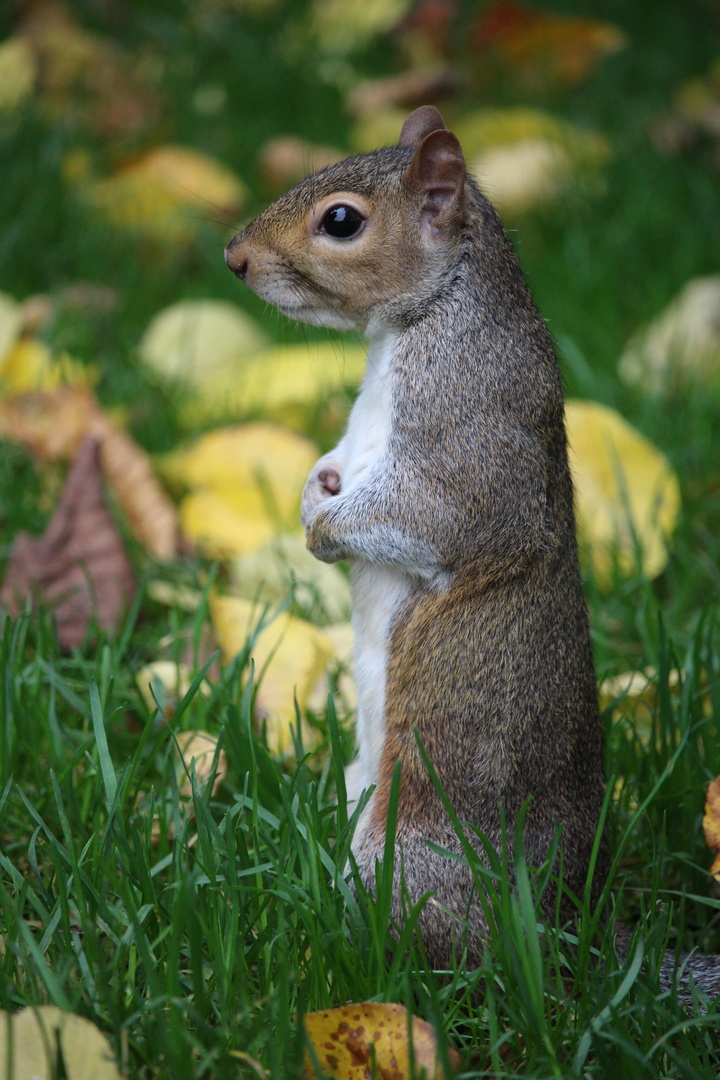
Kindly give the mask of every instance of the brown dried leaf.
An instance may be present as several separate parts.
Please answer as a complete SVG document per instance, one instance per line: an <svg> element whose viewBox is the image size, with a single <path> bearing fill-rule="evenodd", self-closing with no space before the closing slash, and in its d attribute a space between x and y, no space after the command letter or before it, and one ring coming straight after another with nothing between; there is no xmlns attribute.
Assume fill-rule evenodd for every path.
<svg viewBox="0 0 720 1080"><path fill-rule="evenodd" d="M383 1080L410 1080L410 1059L408 1037L410 1029L416 1073L425 1068L428 1080L442 1080L445 1074L438 1060L438 1049L435 1031L429 1023L412 1015L409 1027L407 1009L397 1004L365 1002L324 1011L309 1013L303 1018L305 1030L324 1072L340 1080L363 1080L372 1073L374 1056L375 1070L372 1074ZM310 1054L305 1052L305 1072L308 1077L316 1077ZM450 1049L448 1053L454 1069L460 1065L460 1058L456 1051Z"/></svg>
<svg viewBox="0 0 720 1080"><path fill-rule="evenodd" d="M432 65L421 69L408 71L393 76L364 81L352 90L347 101L348 110L355 116L371 115L381 109L392 107L411 109L423 104L440 104L457 93L461 82L457 72L449 66Z"/></svg>
<svg viewBox="0 0 720 1080"><path fill-rule="evenodd" d="M94 616L101 628L113 628L136 590L135 579L127 556L104 497L99 459L100 449L97 440L88 437L82 444L73 463L62 496L46 532L39 538L20 533L16 538L14 552L8 564L0 595L0 600L17 614L27 596L54 605L59 643L65 649L80 645L86 636L90 621Z"/></svg>
<svg viewBox="0 0 720 1080"><path fill-rule="evenodd" d="M710 849L716 853L716 857L710 870L711 874L720 882L720 776L709 784L706 795L705 812L703 820L703 829L706 843Z"/></svg>
<svg viewBox="0 0 720 1080"><path fill-rule="evenodd" d="M0 436L26 445L41 461L58 461L75 455L83 440L90 434L100 443L102 468L135 535L151 554L160 559L170 558L177 553L180 545L177 512L155 475L149 456L104 413L93 394L85 388L73 385L46 392L14 395L0 400Z"/></svg>

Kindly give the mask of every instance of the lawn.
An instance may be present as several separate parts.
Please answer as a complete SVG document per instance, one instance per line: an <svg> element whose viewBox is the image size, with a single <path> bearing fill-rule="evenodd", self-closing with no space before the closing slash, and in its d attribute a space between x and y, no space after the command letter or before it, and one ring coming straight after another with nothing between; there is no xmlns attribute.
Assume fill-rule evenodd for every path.
<svg viewBox="0 0 720 1080"><path fill-rule="evenodd" d="M659 992L656 969L666 949L720 950L720 896L702 826L707 785L720 773L720 448L717 328L713 358L629 383L617 369L628 343L667 309L689 281L719 273L720 87L709 75L720 54L718 0L535 2L530 11L596 20L615 34L593 37L588 25L539 23L520 54L495 37L485 54L469 32L490 4L455 5L446 37L419 19L392 33L408 5L228 0L109 4L78 0L67 5L9 4L0 11L0 321L0 575L7 572L18 535L46 530L68 475L73 408L93 394L91 429L132 455L104 465L112 526L137 586L112 627L91 622L74 643L60 641L53 605L10 607L0 629L0 1010L53 1005L90 1021L104 1034L125 1078L303 1076L303 1013L366 1000L403 1003L459 1052L463 1077L704 1078L720 1072L719 1007L684 1009L675 992ZM361 114L353 96L361 80L426 70L430 61L452 64L461 85L437 104L483 151L478 110L497 109L495 127L518 125L536 141L562 130L570 177L530 206L509 206L504 216L530 286L558 346L568 397L610 406L665 456L679 483L682 505L658 566L642 562L643 537L600 567L587 555L583 569L607 739L607 826L616 860L599 908L578 896L578 926L553 928L537 912L547 872L518 863L516 892L506 887L514 837L496 866L475 868L485 887L494 930L480 971L427 972L416 940L387 936L387 887L371 898L346 886L355 808L346 806L342 769L352 756L353 694L346 659L347 586L344 570L291 584L289 572L265 592L252 555L279 529L294 541L302 478L296 463L335 445L357 388L357 343L285 321L244 288L224 267L223 244L279 192L284 166L267 164L267 143L280 136L299 136L301 165L327 147L350 153L395 120L385 105ZM269 473L252 496L256 510L228 541L240 510L217 480L224 533L214 536L182 455L196 437L232 426L269 423L280 433L268 446ZM263 344L238 360L243 392L234 398L227 368L178 368L167 342L153 361L143 344L155 319L174 303L201 300L230 302ZM128 171L164 145L192 148L233 173L228 196L185 163L162 200L142 176L128 196ZM187 535L168 557L158 556L156 515L117 479L136 462L145 462ZM46 414L24 394L54 394L58 380L80 395ZM229 446L192 467L222 472L235 450ZM286 630L287 675L273 654L278 627ZM568 74L560 60L573 51L586 58L581 73ZM625 958L613 946L620 925L633 933ZM58 1076L78 1077L67 1051ZM631 673L640 673L641 692L625 693ZM165 686L147 670L165 660ZM9 67L1 48L22 41ZM205 755L186 741L205 732Z"/></svg>

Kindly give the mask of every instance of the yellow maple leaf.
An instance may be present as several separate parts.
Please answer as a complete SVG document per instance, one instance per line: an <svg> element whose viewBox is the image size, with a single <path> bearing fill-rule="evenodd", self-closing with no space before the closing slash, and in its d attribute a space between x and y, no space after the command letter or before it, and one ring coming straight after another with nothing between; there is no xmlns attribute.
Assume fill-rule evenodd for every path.
<svg viewBox="0 0 720 1080"><path fill-rule="evenodd" d="M593 402L572 400L566 406L570 462L576 491L576 508L581 552L593 566L597 581L604 587L612 583L613 564L623 574L630 575L638 569L638 561L647 578L657 577L665 567L668 556L667 542L677 523L681 505L679 481L667 458L613 409Z"/></svg>
<svg viewBox="0 0 720 1080"><path fill-rule="evenodd" d="M397 1004L365 1002L307 1014L302 1018L305 1031L324 1074L330 1075L339 1080L363 1080L372 1074L397 1080L409 1080L424 1068L428 1080L440 1080L444 1077L435 1030L429 1023L415 1016L408 1017L405 1007ZM305 1072L308 1077L317 1077L311 1054L305 1050ZM454 1068L459 1067L460 1059L456 1051L449 1049L448 1055ZM411 1075L410 1040L415 1067Z"/></svg>
<svg viewBox="0 0 720 1080"><path fill-rule="evenodd" d="M290 725L296 723L294 696L301 710L305 709L310 693L332 658L332 646L321 632L311 624L287 614L279 614L261 630L252 647L251 656L255 662L256 679L259 683L255 706L266 721L268 746L272 753L281 754L290 747ZM256 605L245 599L213 593L210 597L210 611L217 641L226 659L230 660L244 648L249 637L256 630L260 614Z"/></svg>

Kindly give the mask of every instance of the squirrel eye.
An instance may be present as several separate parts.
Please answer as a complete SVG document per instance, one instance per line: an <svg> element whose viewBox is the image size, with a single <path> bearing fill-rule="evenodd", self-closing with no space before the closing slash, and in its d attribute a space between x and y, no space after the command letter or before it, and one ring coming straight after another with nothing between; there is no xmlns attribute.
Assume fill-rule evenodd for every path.
<svg viewBox="0 0 720 1080"><path fill-rule="evenodd" d="M339 205L328 210L322 220L320 229L330 236L337 239L350 239L359 233L366 219L352 207L345 205Z"/></svg>

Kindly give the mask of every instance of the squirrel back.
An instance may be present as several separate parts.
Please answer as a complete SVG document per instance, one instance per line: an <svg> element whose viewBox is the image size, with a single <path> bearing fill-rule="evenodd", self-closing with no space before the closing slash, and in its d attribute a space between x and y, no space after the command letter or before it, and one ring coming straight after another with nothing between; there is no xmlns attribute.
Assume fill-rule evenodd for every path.
<svg viewBox="0 0 720 1080"><path fill-rule="evenodd" d="M431 891L418 924L431 965L448 967L463 918L469 916L468 963L479 961L487 925L468 869L434 847L461 854L461 846L425 768L417 743L417 733L458 816L500 848L503 817L510 837L522 804L528 803L523 839L527 861L540 865L561 828L563 881L577 896L583 893L604 799L603 748L587 615L581 588L560 371L549 333L530 295L512 247L495 210L466 172L461 147L436 110L425 106L407 118L397 146L346 160L302 181L234 238L225 251L229 267L258 293L291 317L320 325L361 329L370 342L366 377L341 443L314 466L304 492L302 515L310 551L324 561L351 560L358 694L358 764L350 769L354 795L373 784L376 788L361 818L353 845L362 878L373 889L375 861L383 856L391 776L398 760L402 763L392 917L403 921L403 883L411 902ZM601 839L593 890L601 890L607 867L607 845ZM548 889L543 899L551 915L557 898Z"/></svg>

